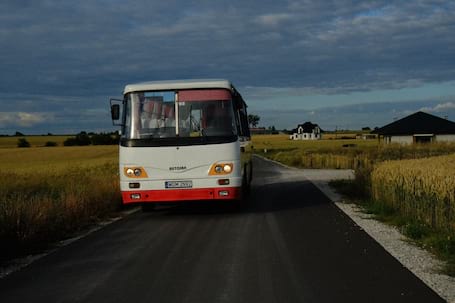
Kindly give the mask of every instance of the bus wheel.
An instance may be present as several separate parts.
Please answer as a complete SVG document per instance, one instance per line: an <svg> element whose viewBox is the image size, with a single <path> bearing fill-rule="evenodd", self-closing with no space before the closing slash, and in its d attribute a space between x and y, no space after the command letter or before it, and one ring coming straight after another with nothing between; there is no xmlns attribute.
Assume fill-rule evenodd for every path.
<svg viewBox="0 0 455 303"><path fill-rule="evenodd" d="M156 204L154 203L144 203L141 205L142 211L143 212L151 212L155 210L156 208Z"/></svg>

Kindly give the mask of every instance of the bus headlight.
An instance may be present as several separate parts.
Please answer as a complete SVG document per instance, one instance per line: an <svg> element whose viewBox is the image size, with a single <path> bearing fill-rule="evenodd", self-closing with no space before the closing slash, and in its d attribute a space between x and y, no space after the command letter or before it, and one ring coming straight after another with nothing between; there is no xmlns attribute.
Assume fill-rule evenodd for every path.
<svg viewBox="0 0 455 303"><path fill-rule="evenodd" d="M231 163L215 163L217 164L213 164L210 170L209 175L219 175L228 174L232 172L233 170L233 164Z"/></svg>
<svg viewBox="0 0 455 303"><path fill-rule="evenodd" d="M147 178L148 176L144 168L142 167L124 167L124 175L130 178Z"/></svg>

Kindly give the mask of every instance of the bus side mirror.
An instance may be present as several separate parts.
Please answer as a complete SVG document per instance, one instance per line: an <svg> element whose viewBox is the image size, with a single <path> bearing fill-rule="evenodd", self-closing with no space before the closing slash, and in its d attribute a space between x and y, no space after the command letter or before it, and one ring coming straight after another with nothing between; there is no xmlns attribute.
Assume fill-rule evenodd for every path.
<svg viewBox="0 0 455 303"><path fill-rule="evenodd" d="M111 116L112 120L114 126L123 126L121 122L120 124L115 122L116 121L120 119L120 111L121 109L120 104L123 104L123 100L114 99L110 99Z"/></svg>
<svg viewBox="0 0 455 303"><path fill-rule="evenodd" d="M111 114L112 120L119 120L120 118L120 105L118 104L115 104L111 105Z"/></svg>

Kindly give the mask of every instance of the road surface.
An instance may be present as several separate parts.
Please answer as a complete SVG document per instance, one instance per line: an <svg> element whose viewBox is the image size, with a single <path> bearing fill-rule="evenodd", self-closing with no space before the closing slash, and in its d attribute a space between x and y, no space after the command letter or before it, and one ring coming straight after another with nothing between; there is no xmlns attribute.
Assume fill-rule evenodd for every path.
<svg viewBox="0 0 455 303"><path fill-rule="evenodd" d="M195 302L351 302L445 302L385 251L332 203L319 190L297 172L255 157L255 178L251 194L244 209L239 211L228 206L205 202L163 208L151 213L137 212L59 250L0 280L0 302Z"/></svg>

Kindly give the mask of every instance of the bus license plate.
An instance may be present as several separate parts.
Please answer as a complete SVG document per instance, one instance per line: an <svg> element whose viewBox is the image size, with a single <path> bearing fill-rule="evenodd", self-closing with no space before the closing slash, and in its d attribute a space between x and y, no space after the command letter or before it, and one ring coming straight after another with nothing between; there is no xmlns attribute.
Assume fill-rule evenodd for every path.
<svg viewBox="0 0 455 303"><path fill-rule="evenodd" d="M165 188L192 188L193 184L192 185L192 181L166 181L165 184Z"/></svg>

